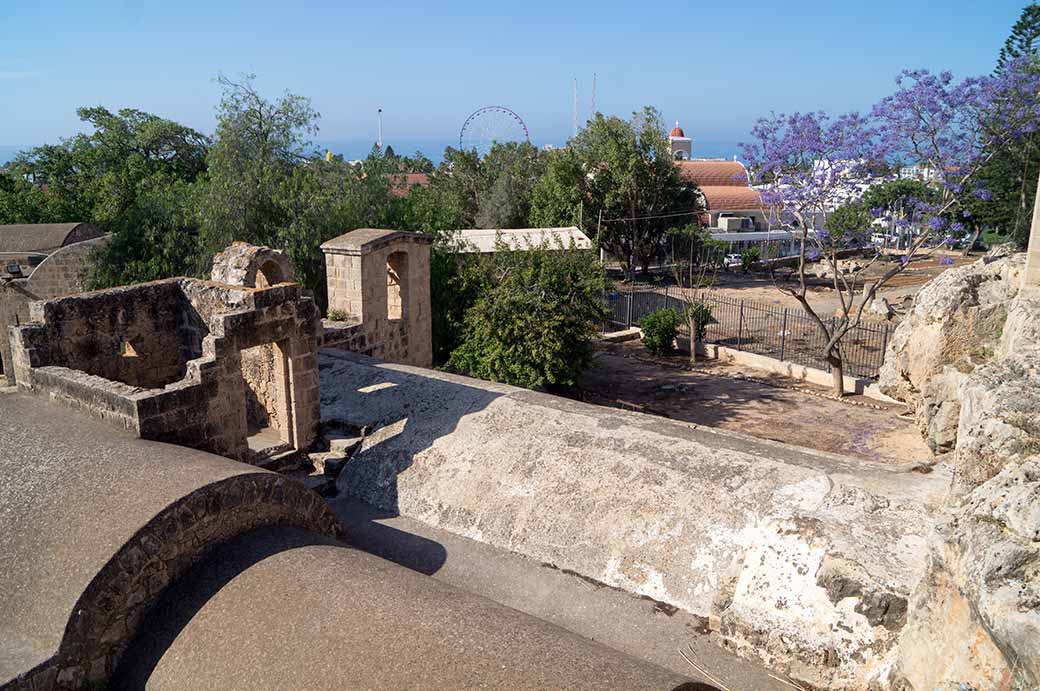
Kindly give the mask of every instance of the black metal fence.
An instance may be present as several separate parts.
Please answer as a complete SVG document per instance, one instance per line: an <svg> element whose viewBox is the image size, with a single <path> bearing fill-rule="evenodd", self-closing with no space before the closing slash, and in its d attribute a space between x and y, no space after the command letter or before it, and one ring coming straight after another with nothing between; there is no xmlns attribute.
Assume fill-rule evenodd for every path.
<svg viewBox="0 0 1040 691"><path fill-rule="evenodd" d="M696 300L706 305L716 321L707 327L703 341L829 371L824 351L826 339L815 322L799 308L791 308L753 301L730 298L712 291L702 291L696 295ZM609 328L626 328L637 325L644 316L657 310L670 307L681 311L688 302L681 290L674 288L642 288L606 294ZM845 374L875 380L883 361L892 328L887 322L875 323L862 323L851 330L843 339L841 345ZM680 328L682 336L689 338L688 323ZM831 326L837 320L830 316Z"/></svg>

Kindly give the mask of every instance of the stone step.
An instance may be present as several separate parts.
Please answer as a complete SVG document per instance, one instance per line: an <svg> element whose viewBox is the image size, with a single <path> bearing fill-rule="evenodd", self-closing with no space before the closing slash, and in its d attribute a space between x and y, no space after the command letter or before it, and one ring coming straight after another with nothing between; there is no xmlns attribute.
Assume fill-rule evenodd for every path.
<svg viewBox="0 0 1040 691"><path fill-rule="evenodd" d="M351 456L361 444L363 437L359 436L352 436L348 437L327 437L329 445L330 452L338 454L345 457Z"/></svg>

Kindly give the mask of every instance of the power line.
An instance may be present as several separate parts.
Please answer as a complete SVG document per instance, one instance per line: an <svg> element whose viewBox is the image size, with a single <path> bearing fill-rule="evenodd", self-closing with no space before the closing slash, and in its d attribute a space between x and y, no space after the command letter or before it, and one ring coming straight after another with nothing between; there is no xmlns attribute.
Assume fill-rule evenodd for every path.
<svg viewBox="0 0 1040 691"><path fill-rule="evenodd" d="M693 215L699 215L706 212L702 210L696 210L698 211L681 212L633 217L625 218L603 219L602 222L604 223L654 219Z"/></svg>

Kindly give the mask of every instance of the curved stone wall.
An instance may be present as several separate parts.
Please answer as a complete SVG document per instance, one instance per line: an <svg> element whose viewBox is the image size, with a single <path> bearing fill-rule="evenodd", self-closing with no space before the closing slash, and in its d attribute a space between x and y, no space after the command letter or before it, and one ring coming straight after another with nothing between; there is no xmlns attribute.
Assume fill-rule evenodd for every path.
<svg viewBox="0 0 1040 691"><path fill-rule="evenodd" d="M58 410L26 395L7 394L0 397L0 448L8 532L0 541L0 560L12 566L0 573L0 608L5 614L0 630L1 651L16 650L0 664L0 682L5 689L70 688L104 684L149 608L166 587L219 544L261 526L294 526L335 538L341 527L321 498L290 479L196 451L137 440L100 429L75 415L62 414L62 429L68 440L64 445L48 434L44 423Z"/></svg>

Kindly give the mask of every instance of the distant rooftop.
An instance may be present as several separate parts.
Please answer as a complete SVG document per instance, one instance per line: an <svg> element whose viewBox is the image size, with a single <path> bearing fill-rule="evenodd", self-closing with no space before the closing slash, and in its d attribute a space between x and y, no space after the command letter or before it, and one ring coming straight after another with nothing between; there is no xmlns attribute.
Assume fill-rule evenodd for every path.
<svg viewBox="0 0 1040 691"><path fill-rule="evenodd" d="M741 162L722 159L693 159L689 160L677 161L682 177L702 188L706 186L724 186L747 187L749 183L748 172Z"/></svg>
<svg viewBox="0 0 1040 691"><path fill-rule="evenodd" d="M551 247L556 245L557 241L566 249L573 243L576 248L587 249L592 246L590 239L577 227L505 229L466 229L458 232L465 244L461 251L471 253L492 253L497 251L496 240L500 239L513 250L523 250L540 244L547 240Z"/></svg>
<svg viewBox="0 0 1040 691"><path fill-rule="evenodd" d="M0 225L0 252L49 254L60 248L73 243L102 236L102 231L91 223L73 222L56 224L24 224Z"/></svg>

